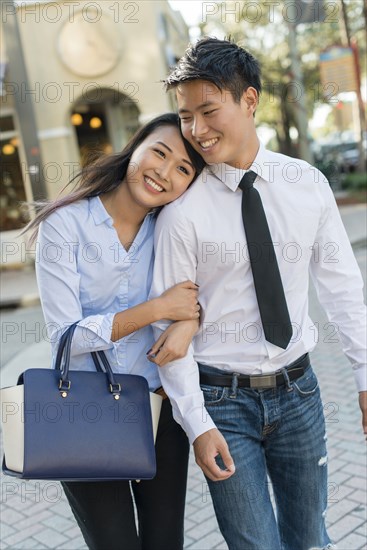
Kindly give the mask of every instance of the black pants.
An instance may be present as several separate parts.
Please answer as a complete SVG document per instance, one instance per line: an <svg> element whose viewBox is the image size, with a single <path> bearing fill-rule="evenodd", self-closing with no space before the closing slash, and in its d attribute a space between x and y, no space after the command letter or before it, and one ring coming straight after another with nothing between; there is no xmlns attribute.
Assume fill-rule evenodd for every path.
<svg viewBox="0 0 367 550"><path fill-rule="evenodd" d="M173 420L170 400L164 399L162 406L156 441L157 475L153 480L137 482L120 481L104 482L63 482L62 485L72 510L90 550L182 550L184 537L184 512L188 463L189 445L186 435L178 424ZM135 522L133 500L135 500L138 516L138 531Z"/></svg>

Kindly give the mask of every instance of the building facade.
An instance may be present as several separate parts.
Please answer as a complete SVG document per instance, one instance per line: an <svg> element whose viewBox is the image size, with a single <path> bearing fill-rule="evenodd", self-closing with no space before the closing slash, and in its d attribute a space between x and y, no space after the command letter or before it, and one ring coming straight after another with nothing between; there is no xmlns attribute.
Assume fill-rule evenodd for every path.
<svg viewBox="0 0 367 550"><path fill-rule="evenodd" d="M166 0L142 1L126 1L106 0L95 2L86 0L22 2L4 0L2 7L0 61L2 85L0 98L1 210L1 268L24 263L27 259L24 242L17 236L29 213L20 208L20 202L56 197L80 166L88 162L92 154L121 150L132 134L141 124L160 113L174 110L173 97L164 93L161 81L167 73L168 69L183 53L189 41L188 30L180 13L173 10Z"/></svg>

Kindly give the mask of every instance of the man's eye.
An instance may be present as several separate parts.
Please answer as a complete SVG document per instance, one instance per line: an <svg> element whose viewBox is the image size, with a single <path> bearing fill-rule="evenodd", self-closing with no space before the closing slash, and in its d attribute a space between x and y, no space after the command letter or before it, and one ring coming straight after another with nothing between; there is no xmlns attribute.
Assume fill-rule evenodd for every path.
<svg viewBox="0 0 367 550"><path fill-rule="evenodd" d="M204 112L204 115L209 115L214 113L218 110L216 109L213 110Z"/></svg>

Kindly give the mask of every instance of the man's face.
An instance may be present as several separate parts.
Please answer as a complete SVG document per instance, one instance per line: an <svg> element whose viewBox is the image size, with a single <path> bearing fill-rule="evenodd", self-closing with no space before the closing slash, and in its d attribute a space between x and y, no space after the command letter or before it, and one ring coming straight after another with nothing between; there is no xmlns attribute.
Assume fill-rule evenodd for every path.
<svg viewBox="0 0 367 550"><path fill-rule="evenodd" d="M181 84L177 87L176 92L179 113L183 135L202 156L207 163L225 163L238 168L243 167L248 157L249 147L253 148L255 143L255 154L258 147L258 143L256 135L253 114L257 104L257 94L253 88L249 88L243 95L239 103L235 102L229 90L219 90L216 86L209 82L201 80L196 80Z"/></svg>

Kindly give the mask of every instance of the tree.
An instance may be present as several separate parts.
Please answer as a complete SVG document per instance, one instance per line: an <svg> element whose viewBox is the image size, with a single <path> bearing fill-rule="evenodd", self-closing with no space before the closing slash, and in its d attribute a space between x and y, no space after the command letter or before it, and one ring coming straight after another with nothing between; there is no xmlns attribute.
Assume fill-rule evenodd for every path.
<svg viewBox="0 0 367 550"><path fill-rule="evenodd" d="M297 127L295 112L297 105L297 84L292 76L287 36L288 30L287 21L290 15L288 9L290 0L258 0L254 2L237 2L227 1L216 5L215 12L208 14L201 27L203 34L232 36L234 40L253 53L260 63L262 68L264 90L256 116L259 124L265 125L275 130L280 151L286 154L293 155L297 154L290 135L291 127ZM337 97L325 96L320 84L319 63L320 52L330 45L341 43L340 18L340 10L337 3L327 2L325 5L323 22L303 24L297 25L297 43L301 60L306 101L307 115L311 118L316 107L325 102L337 102ZM350 24L351 35L357 38L362 59L366 50L366 44L363 23L363 11L365 0L344 0Z"/></svg>

